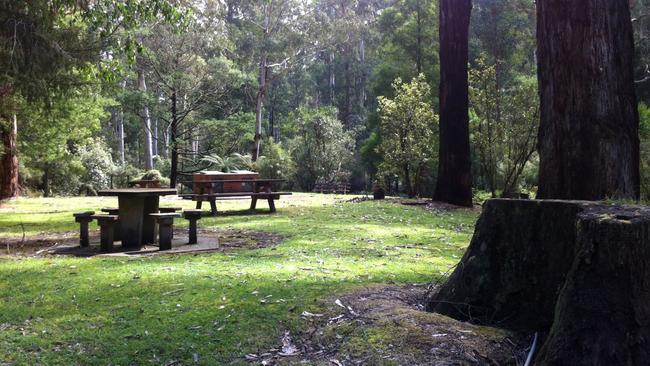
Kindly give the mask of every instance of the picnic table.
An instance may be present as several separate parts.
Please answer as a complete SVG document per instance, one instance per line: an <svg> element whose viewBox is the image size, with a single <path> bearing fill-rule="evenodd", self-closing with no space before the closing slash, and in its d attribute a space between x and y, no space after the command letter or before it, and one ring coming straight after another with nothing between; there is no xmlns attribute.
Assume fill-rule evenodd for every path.
<svg viewBox="0 0 650 366"><path fill-rule="evenodd" d="M216 200L243 197L251 197L251 203L250 210L256 210L257 199L267 199L271 213L276 211L274 200L278 200L281 195L291 195L291 192L285 192L273 191L273 183L283 182L283 179L262 179L256 178L254 179L230 179L226 181L222 180L206 180L187 182L185 183L193 186L193 193L179 195L185 199L190 199L197 202L196 207L199 210L202 206L202 202L206 201L210 202L212 216L217 214ZM224 183L229 184L241 184L245 189L241 191L225 192L215 192L215 184L220 185L222 189Z"/></svg>
<svg viewBox="0 0 650 366"><path fill-rule="evenodd" d="M121 232L122 246L125 248L139 248L146 244L153 243L155 238L155 220L150 214L158 212L160 196L177 194L176 189L162 188L129 188L127 189L117 189L101 190L97 192L101 196L117 196L118 200L119 218L121 226Z"/></svg>

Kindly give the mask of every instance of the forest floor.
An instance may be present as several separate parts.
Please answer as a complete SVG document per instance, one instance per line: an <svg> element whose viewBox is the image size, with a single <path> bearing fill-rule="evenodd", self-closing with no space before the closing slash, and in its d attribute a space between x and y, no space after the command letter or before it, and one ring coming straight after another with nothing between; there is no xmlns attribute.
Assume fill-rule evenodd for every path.
<svg viewBox="0 0 650 366"><path fill-rule="evenodd" d="M401 200L372 201L349 195L296 194L279 200L277 214L243 214L249 201L224 201L219 208L227 214L200 220L202 234L219 236L221 249L210 253L125 257L48 255L41 250L76 238L78 230L71 213L116 205L116 198L22 198L5 203L0 209L0 365L47 364L108 365L322 364L327 365L382 364L516 364L522 359L528 339L491 328L479 327L422 311L421 302L430 282L442 281L458 261L470 240L478 211L431 205L404 205ZM192 207L192 202L165 198L162 205ZM184 220L179 220L179 230L183 231Z"/></svg>

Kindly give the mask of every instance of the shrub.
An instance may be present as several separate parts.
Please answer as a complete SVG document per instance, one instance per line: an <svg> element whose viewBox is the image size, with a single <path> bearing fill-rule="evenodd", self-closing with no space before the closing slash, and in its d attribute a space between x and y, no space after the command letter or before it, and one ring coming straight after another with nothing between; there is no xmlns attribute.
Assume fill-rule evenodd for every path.
<svg viewBox="0 0 650 366"><path fill-rule="evenodd" d="M255 169L260 175L261 177L271 179L283 179L287 180L286 184L289 188L294 185L291 180L295 172L295 164L291 156L283 147L281 143L274 143L271 138L269 141L264 144L263 143L265 155L260 157L256 163Z"/></svg>
<svg viewBox="0 0 650 366"><path fill-rule="evenodd" d="M342 122L336 118L336 108L319 108L315 109L305 108L300 108L290 116L291 124L296 126L296 136L290 143L292 159L296 162L300 162L296 166L294 180L303 190L312 190L318 179L328 179L338 173L347 172L354 153L355 142L352 132L344 130Z"/></svg>

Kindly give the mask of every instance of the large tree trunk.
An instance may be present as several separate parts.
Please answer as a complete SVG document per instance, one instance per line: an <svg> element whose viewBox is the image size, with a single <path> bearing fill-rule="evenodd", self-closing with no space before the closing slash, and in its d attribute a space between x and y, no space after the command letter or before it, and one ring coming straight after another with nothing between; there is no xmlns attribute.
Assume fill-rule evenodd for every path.
<svg viewBox="0 0 650 366"><path fill-rule="evenodd" d="M152 141L152 137L151 120L148 105L147 107L146 102L143 106L143 129L145 139L144 140L144 166L145 170L149 170L153 169ZM142 92L146 92L146 87L145 76L143 70L139 68L138 73L138 89Z"/></svg>
<svg viewBox="0 0 650 366"><path fill-rule="evenodd" d="M552 198L598 200L606 198L639 198L639 162L638 115L633 76L634 45L628 0L537 0L538 75L541 105L541 116L539 134L539 151L540 157L538 198Z"/></svg>
<svg viewBox="0 0 650 366"><path fill-rule="evenodd" d="M646 207L606 205L584 201L534 200L488 200L476 226L474 236L464 256L446 283L432 292L427 300L427 310L446 314L458 319L503 327L526 332L549 332L534 365L646 365L650 355L650 209Z"/></svg>
<svg viewBox="0 0 650 366"><path fill-rule="evenodd" d="M440 68L441 72L440 91L440 127L439 166L437 182L434 199L458 205L472 206L472 182L469 138L468 93L468 39L469 25L472 5L471 0L440 0Z"/></svg>
<svg viewBox="0 0 650 366"><path fill-rule="evenodd" d="M12 198L17 196L19 192L19 168L17 154L17 118L15 113L8 121L0 121L0 136L2 140L2 145L0 159L0 199Z"/></svg>

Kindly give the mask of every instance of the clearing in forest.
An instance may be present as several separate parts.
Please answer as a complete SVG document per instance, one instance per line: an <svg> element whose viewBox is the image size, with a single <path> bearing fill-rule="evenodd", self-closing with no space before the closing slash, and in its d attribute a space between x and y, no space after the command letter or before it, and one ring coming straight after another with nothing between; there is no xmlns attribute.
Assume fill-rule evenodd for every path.
<svg viewBox="0 0 650 366"><path fill-rule="evenodd" d="M258 233L268 233L278 241L269 245L243 245L212 253L125 258L36 255L29 245L47 246L75 235L76 227L71 212L114 205L113 198L21 198L0 207L0 242L3 253L0 263L0 362L20 364L205 364L238 363L271 361L299 362L306 354L307 341L305 336L315 324L308 314L331 314L334 301L364 288L389 285L409 286L426 284L434 277L442 278L459 260L469 241L478 212L468 210L434 210L387 201L348 202L352 196L297 194L280 202L278 214L226 215L201 219L200 226L203 231L229 233L225 241L244 240L248 233L256 233L251 240L268 237ZM347 332L344 340L337 339L339 349L349 353L346 357L368 358L368 354L354 354L354 346L369 336L364 332ZM281 357L282 339L288 331L300 354L287 358ZM382 354L382 333L375 330L371 344L363 352ZM228 201L225 210L245 209L249 202ZM192 202L174 201L174 205L192 206ZM330 362L321 351L321 362ZM178 220L181 231L185 220Z"/></svg>

